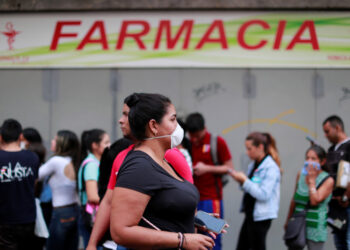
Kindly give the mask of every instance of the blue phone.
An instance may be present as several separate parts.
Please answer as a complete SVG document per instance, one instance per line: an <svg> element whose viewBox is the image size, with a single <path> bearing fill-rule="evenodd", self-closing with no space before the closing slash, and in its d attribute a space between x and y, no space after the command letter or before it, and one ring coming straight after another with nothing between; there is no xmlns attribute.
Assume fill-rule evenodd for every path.
<svg viewBox="0 0 350 250"><path fill-rule="evenodd" d="M199 210L196 215L195 218L195 222L194 220L195 225L202 227L205 226L208 230L213 232L217 234L220 234L223 228L225 227L226 221L222 219L218 218L215 217L203 211Z"/></svg>

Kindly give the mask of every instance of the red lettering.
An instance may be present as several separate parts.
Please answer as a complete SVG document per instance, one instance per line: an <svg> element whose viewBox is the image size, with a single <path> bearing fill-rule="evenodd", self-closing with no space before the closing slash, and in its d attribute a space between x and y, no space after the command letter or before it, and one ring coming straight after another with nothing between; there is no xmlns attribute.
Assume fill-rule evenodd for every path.
<svg viewBox="0 0 350 250"><path fill-rule="evenodd" d="M286 20L282 20L280 21L279 21L276 34L275 40L273 48L274 50L278 50L280 47L282 40L283 35L285 28L286 24Z"/></svg>
<svg viewBox="0 0 350 250"><path fill-rule="evenodd" d="M77 33L62 33L62 30L63 26L68 25L66 26L80 25L81 23L81 21L58 21L56 25L55 31L53 37L50 47L50 50L56 50L58 45L59 39L62 37L69 37L73 38L77 37Z"/></svg>
<svg viewBox="0 0 350 250"><path fill-rule="evenodd" d="M252 20L243 24L240 28L238 32L238 36L237 39L240 46L245 49L252 50L259 49L266 45L267 41L265 40L261 40L258 44L254 45L248 45L245 41L244 35L249 26L254 25L259 25L265 30L270 28L269 24L266 22L262 20Z"/></svg>
<svg viewBox="0 0 350 250"><path fill-rule="evenodd" d="M214 20L214 21L208 29L204 35L195 48L196 50L201 49L204 45L206 43L220 43L222 48L224 49L228 49L228 45L227 40L225 33L223 22L222 20ZM218 29L219 35L219 37L217 38L210 38L211 35L215 29Z"/></svg>
<svg viewBox="0 0 350 250"><path fill-rule="evenodd" d="M166 41L167 49L174 49L179 39L183 32L186 32L185 37L182 48L184 49L188 49L191 33L193 26L194 21L192 20L186 20L182 23L175 36L175 38L171 39L171 25L169 20L161 20L159 24L158 30L155 41L154 45L154 49L159 49L160 44L163 32L164 29L166 33Z"/></svg>
<svg viewBox="0 0 350 250"><path fill-rule="evenodd" d="M123 48L124 42L127 37L132 38L135 40L139 48L143 50L147 48L141 39L141 37L145 35L149 32L150 28L150 26L148 22L144 21L132 20L134 21L123 21L120 34L119 37L116 47L119 50ZM141 25L143 29L139 32L135 33L129 33L127 32L129 24L130 25Z"/></svg>
<svg viewBox="0 0 350 250"><path fill-rule="evenodd" d="M297 43L310 43L312 46L313 50L319 50L319 46L315 29L314 22L309 20L305 20L302 25L290 43L287 47L287 50L292 50ZM310 37L309 39L302 39L301 37L304 32L307 28L308 29Z"/></svg>
<svg viewBox="0 0 350 250"><path fill-rule="evenodd" d="M79 45L78 44L77 50L82 50L85 46L86 44L91 43L99 43L102 45L102 49L104 50L108 50L108 46L107 37L105 32L104 23L103 21L96 21L90 29ZM99 29L100 37L101 38L96 39L92 39L91 37L97 28L98 31Z"/></svg>

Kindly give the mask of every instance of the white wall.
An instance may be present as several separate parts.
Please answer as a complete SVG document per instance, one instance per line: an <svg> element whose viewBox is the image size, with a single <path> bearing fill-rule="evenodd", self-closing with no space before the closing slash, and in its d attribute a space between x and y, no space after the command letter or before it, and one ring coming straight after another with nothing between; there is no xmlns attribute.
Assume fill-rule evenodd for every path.
<svg viewBox="0 0 350 250"><path fill-rule="evenodd" d="M273 222L268 237L267 248L274 250L285 249L282 239L283 227L289 204L294 189L296 173L302 166L305 151L309 144L305 139L305 135L313 135L326 149L330 145L324 138L322 130L322 122L328 115L337 114L344 119L346 130L350 130L350 70L316 70L278 69L195 69L125 69L117 71L118 86L115 93L111 87L111 70L88 69L90 70L57 70L49 81L43 70L0 70L0 121L12 117L18 119L24 127L34 126L41 132L47 144L59 129L71 129L79 134L85 129L99 127L112 134L114 129L120 137L120 130L115 126L116 120L113 116L120 117L123 98L134 92L156 92L169 96L175 105L180 117L195 111L203 112L209 131L222 135L227 141L232 153L235 167L241 170L246 170L247 159L245 155L244 142L246 136L250 131L257 130L270 132L276 139L284 171L281 188L281 200L279 218ZM225 217L231 226L224 238L224 249L234 249L243 217L239 210L242 194L237 185L231 181L224 191ZM313 89L316 73L319 77L320 91L316 98ZM53 83L53 98L47 98L48 81ZM331 234L325 249L334 249ZM246 82L250 82L251 90L249 95ZM349 89L348 96L343 88Z"/></svg>

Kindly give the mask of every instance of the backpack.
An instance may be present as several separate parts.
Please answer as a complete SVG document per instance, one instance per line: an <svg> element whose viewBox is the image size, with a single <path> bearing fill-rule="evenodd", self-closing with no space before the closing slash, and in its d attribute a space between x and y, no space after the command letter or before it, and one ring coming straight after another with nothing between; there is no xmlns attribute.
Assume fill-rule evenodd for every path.
<svg viewBox="0 0 350 250"><path fill-rule="evenodd" d="M218 136L212 134L210 138L210 152L212 160L215 166L216 165L221 165L218 159L217 152L217 146ZM229 182L229 177L227 174L223 174L222 176L221 174L222 186L225 187ZM219 183L216 183L217 189L219 189L218 184Z"/></svg>
<svg viewBox="0 0 350 250"><path fill-rule="evenodd" d="M92 231L92 229L94 222L94 218L97 211L98 210L94 207L89 206L89 205L88 201L85 205L82 205L81 206L80 210L81 218L86 229L90 232ZM84 178L85 167L86 167L88 163L92 162L96 162L96 160L92 159L88 159L84 160L81 166L82 168L82 186L80 190L80 200L81 204L83 203L83 191L86 191L85 179ZM93 211L88 211L90 207L91 207Z"/></svg>

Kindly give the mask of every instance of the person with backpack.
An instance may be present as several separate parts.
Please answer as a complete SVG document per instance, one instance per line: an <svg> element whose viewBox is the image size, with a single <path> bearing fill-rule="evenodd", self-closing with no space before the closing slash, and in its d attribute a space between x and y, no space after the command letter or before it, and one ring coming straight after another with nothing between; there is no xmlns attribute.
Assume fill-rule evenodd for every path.
<svg viewBox="0 0 350 250"><path fill-rule="evenodd" d="M108 134L104 131L100 129L94 129L82 132L81 140L82 148L81 146L82 158L83 160L80 166L78 174L78 190L81 206L79 224L79 233L83 238L84 247L86 248L90 237L95 213L96 213L100 201L100 197L98 193L98 186L99 170L100 160L105 148L110 146L110 139Z"/></svg>
<svg viewBox="0 0 350 250"><path fill-rule="evenodd" d="M192 146L191 150L192 156L194 176L194 183L200 194L200 201L196 209L205 211L205 212L218 214L223 219L223 189L222 176L233 170L233 164L230 152L226 142L222 137L218 136L216 137L207 131L203 115L199 113L191 113L186 120L186 125L189 133ZM215 241L215 245L214 249L217 250L221 249L221 235L218 235ZM212 154L214 150L216 153Z"/></svg>

